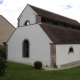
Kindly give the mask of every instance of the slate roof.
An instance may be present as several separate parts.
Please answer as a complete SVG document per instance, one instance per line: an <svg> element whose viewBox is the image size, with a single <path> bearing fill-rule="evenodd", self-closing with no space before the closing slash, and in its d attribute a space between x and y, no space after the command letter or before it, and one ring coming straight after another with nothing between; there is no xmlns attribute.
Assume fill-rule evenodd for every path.
<svg viewBox="0 0 80 80"><path fill-rule="evenodd" d="M52 41L54 42L52 43L59 44L80 44L80 30L71 29L66 27L64 27L57 25L45 23L42 22L42 24L40 24L41 27ZM38 13L38 15L46 17L60 21L65 22L72 25L78 25L76 26L80 27L80 22L79 24L76 20L70 19L66 17L64 17L60 15L50 12L47 11L36 7L30 5L31 8L37 13Z"/></svg>

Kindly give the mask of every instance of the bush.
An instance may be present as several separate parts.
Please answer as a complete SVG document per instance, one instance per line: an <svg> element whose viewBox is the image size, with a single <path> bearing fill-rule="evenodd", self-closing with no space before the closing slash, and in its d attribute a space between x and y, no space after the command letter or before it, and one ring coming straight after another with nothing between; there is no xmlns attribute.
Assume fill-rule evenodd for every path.
<svg viewBox="0 0 80 80"><path fill-rule="evenodd" d="M42 67L42 62L38 61L34 62L34 68L39 69L43 68Z"/></svg>
<svg viewBox="0 0 80 80"><path fill-rule="evenodd" d="M5 60L6 58L6 53L5 48L0 48L0 56L2 56Z"/></svg>
<svg viewBox="0 0 80 80"><path fill-rule="evenodd" d="M0 55L0 76L3 76L5 73L6 64L6 60L2 57Z"/></svg>

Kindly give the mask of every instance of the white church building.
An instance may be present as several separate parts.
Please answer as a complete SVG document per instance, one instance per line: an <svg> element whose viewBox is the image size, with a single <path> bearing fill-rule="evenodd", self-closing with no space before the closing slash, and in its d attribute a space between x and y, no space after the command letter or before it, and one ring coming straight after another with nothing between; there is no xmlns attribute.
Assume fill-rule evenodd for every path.
<svg viewBox="0 0 80 80"><path fill-rule="evenodd" d="M57 68L60 68L64 66L68 66L72 64L79 64L80 60L80 23L75 20L71 19L68 18L51 12L38 8L28 4L24 9L20 15L19 14L18 21L18 26L16 30L14 32L10 38L7 43L7 58L8 60L17 62L26 63L34 64L35 61L41 61L43 64L43 66L48 66L53 67L57 66Z"/></svg>

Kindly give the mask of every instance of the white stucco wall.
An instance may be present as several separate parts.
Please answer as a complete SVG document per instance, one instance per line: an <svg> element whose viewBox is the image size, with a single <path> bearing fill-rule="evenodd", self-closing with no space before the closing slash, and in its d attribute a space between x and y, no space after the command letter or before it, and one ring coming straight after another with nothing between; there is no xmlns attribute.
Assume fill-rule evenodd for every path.
<svg viewBox="0 0 80 80"><path fill-rule="evenodd" d="M48 66L52 65L50 63L50 44L48 44L53 42L48 38L48 36L46 34L38 24L34 24L36 25L31 25L22 27L18 27L10 39L7 44L8 44L8 60L19 61L20 62L33 63L35 61L42 61L43 65L50 65ZM23 58L22 55L22 43L24 39L28 39L30 43L30 57L28 58Z"/></svg>
<svg viewBox="0 0 80 80"><path fill-rule="evenodd" d="M32 24L36 23L36 17L37 13L28 5L27 5L20 15L18 19L20 19L19 26L24 26L25 21L28 20L30 21L30 24Z"/></svg>
<svg viewBox="0 0 80 80"><path fill-rule="evenodd" d="M61 65L66 64L71 62L78 61L80 60L80 44L66 44L62 45L56 45L56 65L60 66ZM74 53L70 53L68 54L70 46L71 47L73 47L74 51Z"/></svg>

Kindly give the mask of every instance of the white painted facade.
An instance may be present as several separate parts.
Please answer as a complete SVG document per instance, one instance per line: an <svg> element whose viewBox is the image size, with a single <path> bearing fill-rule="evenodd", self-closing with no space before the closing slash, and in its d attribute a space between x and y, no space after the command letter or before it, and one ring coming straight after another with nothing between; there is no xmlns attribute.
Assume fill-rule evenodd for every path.
<svg viewBox="0 0 80 80"><path fill-rule="evenodd" d="M13 35L8 42L8 60L19 61L17 62L32 63L32 65L34 61L40 61L44 64L42 65L49 65L50 67L50 44L48 44L53 42L48 38L48 36L46 34L38 24L34 24L36 25L31 25L22 27L18 27L14 33ZM30 43L29 47L30 46L29 52L30 50L30 56L31 57L27 58L22 57L22 47L23 41L26 39L28 39Z"/></svg>
<svg viewBox="0 0 80 80"><path fill-rule="evenodd" d="M39 24L36 24L36 16L37 14L28 4L26 8L25 6L25 8L18 18L19 20L20 18L19 26L15 31L13 35L11 37L7 43L8 45L8 60L14 61L18 62L29 63L33 64L35 61L40 61L44 64L42 65L46 65L51 66L51 55L53 52L53 56L54 54L55 51L56 58L56 64L58 67L59 69L60 65L62 65L72 62L76 61L80 61L80 44L62 44L58 45L60 44L55 44L55 46L54 50L56 50L51 52L51 49L50 48L54 46L49 45L51 44L49 43L53 43L44 31L40 26ZM24 40L29 40L29 58L26 58L22 57L22 53L23 43ZM24 24L26 20L30 21L30 25L26 26L24 26ZM69 52L69 48L72 47L73 47L74 51L74 53L67 53ZM52 49L53 50L53 47Z"/></svg>
<svg viewBox="0 0 80 80"><path fill-rule="evenodd" d="M67 64L71 62L80 61L80 44L62 44L60 45L56 45L56 64L59 68L60 66L61 65ZM73 52L71 53L69 53L69 50L71 46L73 48Z"/></svg>
<svg viewBox="0 0 80 80"><path fill-rule="evenodd" d="M19 26L9 40L7 44L8 44L8 60L16 61L21 62L28 63L32 63L32 64L36 61L40 61L44 64L42 65L49 65L50 67L50 44L48 44L53 42L48 38L48 36L46 34L39 25L40 24L36 24L36 17L37 13L28 5L27 5L18 18L19 20L20 18ZM23 42L25 39L29 40L30 43L29 48L30 46L29 53L30 57L28 58L26 58L22 57L22 46ZM26 20L30 21L30 25L26 26L24 26L24 24Z"/></svg>
<svg viewBox="0 0 80 80"><path fill-rule="evenodd" d="M18 18L19 20L20 18L19 26L24 26L24 24L26 20L30 21L30 24L35 24L36 22L36 17L37 13L28 5L27 5L22 12Z"/></svg>

